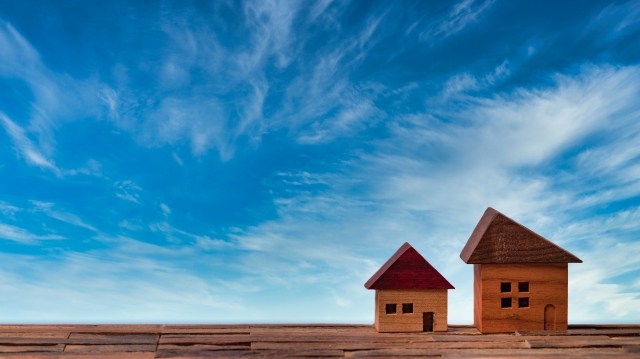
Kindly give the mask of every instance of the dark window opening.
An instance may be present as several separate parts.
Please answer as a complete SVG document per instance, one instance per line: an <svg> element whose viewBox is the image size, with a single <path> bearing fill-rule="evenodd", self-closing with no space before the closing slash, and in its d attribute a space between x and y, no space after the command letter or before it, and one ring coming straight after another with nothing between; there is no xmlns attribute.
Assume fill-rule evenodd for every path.
<svg viewBox="0 0 640 359"><path fill-rule="evenodd" d="M512 306L512 298L502 298L501 300L501 304L502 308L511 308Z"/></svg>
<svg viewBox="0 0 640 359"><path fill-rule="evenodd" d="M500 288L501 288L501 292L511 292L511 282L502 282Z"/></svg>
<svg viewBox="0 0 640 359"><path fill-rule="evenodd" d="M396 314L396 304L386 304L386 314Z"/></svg>
<svg viewBox="0 0 640 359"><path fill-rule="evenodd" d="M413 313L413 303L403 303L402 306L402 310L403 314L412 313Z"/></svg>
<svg viewBox="0 0 640 359"><path fill-rule="evenodd" d="M529 292L529 282L519 282L518 284L518 288L519 292Z"/></svg>
<svg viewBox="0 0 640 359"><path fill-rule="evenodd" d="M518 298L518 304L519 308L528 308L529 306L529 298L527 297L523 297L525 298Z"/></svg>

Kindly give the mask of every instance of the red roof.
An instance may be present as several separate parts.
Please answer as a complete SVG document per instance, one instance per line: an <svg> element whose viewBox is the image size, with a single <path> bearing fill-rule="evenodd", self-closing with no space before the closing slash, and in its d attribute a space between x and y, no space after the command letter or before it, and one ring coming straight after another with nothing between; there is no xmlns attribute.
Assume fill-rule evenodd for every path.
<svg viewBox="0 0 640 359"><path fill-rule="evenodd" d="M452 285L408 243L404 243L392 257L365 283L365 288L371 289L455 289Z"/></svg>
<svg viewBox="0 0 640 359"><path fill-rule="evenodd" d="M461 259L468 264L506 263L582 263L579 258L489 206L472 233L460 255Z"/></svg>

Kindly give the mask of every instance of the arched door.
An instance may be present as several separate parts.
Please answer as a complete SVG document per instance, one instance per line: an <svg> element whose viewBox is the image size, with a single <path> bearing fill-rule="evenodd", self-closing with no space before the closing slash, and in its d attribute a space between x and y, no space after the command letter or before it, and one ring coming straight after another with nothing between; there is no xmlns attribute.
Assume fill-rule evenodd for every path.
<svg viewBox="0 0 640 359"><path fill-rule="evenodd" d="M545 308L544 313L544 330L556 330L556 315L555 306L551 304L547 304Z"/></svg>

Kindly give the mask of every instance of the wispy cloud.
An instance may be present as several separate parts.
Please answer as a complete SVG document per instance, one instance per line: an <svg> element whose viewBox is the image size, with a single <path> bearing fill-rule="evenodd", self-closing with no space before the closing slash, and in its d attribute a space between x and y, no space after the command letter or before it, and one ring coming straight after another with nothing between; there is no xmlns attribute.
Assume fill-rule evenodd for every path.
<svg viewBox="0 0 640 359"><path fill-rule="evenodd" d="M444 39L461 31L471 24L476 22L479 16L489 8L496 0L463 0L455 5L451 11L440 20L428 25L428 28L420 33L419 38L422 41L435 41Z"/></svg>
<svg viewBox="0 0 640 359"><path fill-rule="evenodd" d="M0 120L5 130L14 142L16 150L29 164L53 171L59 177L62 172L55 164L51 157L55 150L54 129L62 124L92 115L97 116L100 112L103 105L99 95L107 87L93 80L78 81L65 74L54 73L44 66L36 49L10 24L0 20L0 77L17 79L23 82L31 92L23 96L29 98L27 116L18 120L9 118L5 113L0 113ZM24 101L23 97L18 100Z"/></svg>
<svg viewBox="0 0 640 359"><path fill-rule="evenodd" d="M480 77L474 75L467 72L456 74L447 80L441 93L442 98L446 100L452 97L466 93L470 91L474 91L485 90L508 78L510 74L509 63L506 59L500 65L496 67L490 72Z"/></svg>
<svg viewBox="0 0 640 359"><path fill-rule="evenodd" d="M26 255L14 255L10 258L5 254L0 254L1 260L9 262L0 271L3 280L0 286L4 294L0 301L5 308L12 308L0 315L3 321L11 322L64 323L69 321L90 323L101 322L105 323L124 322L155 322L159 311L166 322L195 322L214 321L237 322L238 314L246 311L241 300L214 286L207 279L176 270L171 263L150 260L147 253L142 258L138 252L134 255L127 254L124 247L116 246L111 253L84 253L70 252L44 259ZM141 275L129 275L137 272ZM39 298L48 298L44 302Z"/></svg>
<svg viewBox="0 0 640 359"><path fill-rule="evenodd" d="M42 235L37 235L25 229L15 226L3 223L0 222L0 239L9 240L25 244L33 244L37 243L42 240L58 240L66 238L61 236L52 234Z"/></svg>
<svg viewBox="0 0 640 359"><path fill-rule="evenodd" d="M10 204L3 201L0 201L0 213L1 213L5 216L11 218L13 217L15 213L22 210L23 209Z"/></svg>
<svg viewBox="0 0 640 359"><path fill-rule="evenodd" d="M80 227L88 229L95 232L100 232L96 228L88 224L83 221L75 214L63 211L58 211L53 209L54 204L52 203L37 201L31 201L37 211L42 211L48 216L57 220L71 224Z"/></svg>
<svg viewBox="0 0 640 359"><path fill-rule="evenodd" d="M116 195L118 198L139 204L140 194L142 189L138 186L131 180L126 180L124 181L118 181L114 182L114 186L116 187L118 191Z"/></svg>
<svg viewBox="0 0 640 359"><path fill-rule="evenodd" d="M27 136L24 129L15 123L4 114L0 112L0 120L6 132L12 139L16 147L17 151L28 163L42 168L51 170L59 176L61 175L61 171L57 168L53 162L45 157Z"/></svg>

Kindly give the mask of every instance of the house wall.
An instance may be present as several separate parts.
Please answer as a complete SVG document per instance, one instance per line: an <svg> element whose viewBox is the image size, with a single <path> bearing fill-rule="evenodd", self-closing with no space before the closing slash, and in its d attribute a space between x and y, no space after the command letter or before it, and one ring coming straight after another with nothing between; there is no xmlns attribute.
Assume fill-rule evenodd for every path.
<svg viewBox="0 0 640 359"><path fill-rule="evenodd" d="M477 329L484 333L501 332L513 332L517 330L544 330L545 308L549 303L555 306L555 330L567 330L568 286L568 264L474 264L474 319ZM522 293L518 292L518 282L529 282L529 293ZM529 308L518 308L518 300L521 296L529 298ZM511 293L501 293L501 282L511 282ZM512 308L501 308L501 298L512 298Z"/></svg>
<svg viewBox="0 0 640 359"><path fill-rule="evenodd" d="M434 331L447 331L447 313L448 293L446 289L440 290L376 290L375 315L375 326L378 332L423 332L423 312L434 312ZM413 314L402 314L402 303L413 303ZM397 314L386 314L386 304L396 303L397 307Z"/></svg>

